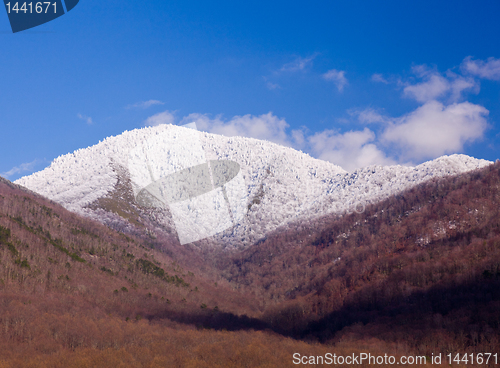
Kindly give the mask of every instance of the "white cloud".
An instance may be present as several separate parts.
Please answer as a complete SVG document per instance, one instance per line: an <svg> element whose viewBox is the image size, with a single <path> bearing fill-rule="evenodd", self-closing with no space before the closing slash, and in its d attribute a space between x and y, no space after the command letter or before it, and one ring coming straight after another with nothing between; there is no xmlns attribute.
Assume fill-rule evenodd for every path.
<svg viewBox="0 0 500 368"><path fill-rule="evenodd" d="M92 125L93 123L93 121L91 117L86 116L79 113L78 112L77 117L85 121L88 125Z"/></svg>
<svg viewBox="0 0 500 368"><path fill-rule="evenodd" d="M386 128L380 135L367 128L360 130L341 133L329 129L309 135L305 128L289 131L288 123L270 112L257 116L252 115L236 116L226 121L220 116L212 118L205 114L191 114L183 118L179 124L195 122L199 130L227 136L241 136L267 140L283 145L305 150L320 159L329 161L349 171L371 165L389 165L436 158L443 155L462 151L464 144L481 138L487 126L485 117L489 112L483 107L466 102L446 106L436 101L431 101L408 114L398 118L385 117L371 108L351 113L358 116L359 121L367 123L384 123Z"/></svg>
<svg viewBox="0 0 500 368"><path fill-rule="evenodd" d="M199 130L227 136L239 136L263 139L287 146L303 149L310 152L320 159L327 160L342 167L347 170L352 170L365 166L375 164L385 165L395 163L389 158L375 145L375 134L367 128L362 131L353 131L342 134L338 134L331 130L327 130L313 135L307 135L306 128L299 129L288 132L289 125L285 120L277 117L270 112L259 116L247 115L234 117L225 122L220 115L212 119L205 114L191 114L181 120L181 124L195 122Z"/></svg>
<svg viewBox="0 0 500 368"><path fill-rule="evenodd" d="M388 118L382 115L372 108L367 108L364 110L349 110L348 113L352 116L357 116L360 123L365 123L369 124L374 123L383 123L389 120L388 119Z"/></svg>
<svg viewBox="0 0 500 368"><path fill-rule="evenodd" d="M388 158L375 144L375 133L367 128L361 131L350 131L340 135L332 130L326 130L309 137L309 142L312 152L320 159L326 160L338 165L348 171L352 171L356 169L370 165L388 165L396 163L392 159Z"/></svg>
<svg viewBox="0 0 500 368"><path fill-rule="evenodd" d="M332 81L337 87L340 93L341 92L342 92L344 88L348 83L348 82L345 76L345 71L340 71L335 69L333 69L324 74L323 73L323 78L329 81Z"/></svg>
<svg viewBox="0 0 500 368"><path fill-rule="evenodd" d="M389 84L389 81L388 81L384 78L382 74L376 73L372 75L371 80L375 82L381 82L379 83Z"/></svg>
<svg viewBox="0 0 500 368"><path fill-rule="evenodd" d="M270 112L269 113L256 116L248 114L243 116L236 116L228 121L224 121L220 115L214 119L210 119L206 114L191 114L181 120L181 124L195 122L199 130L227 136L236 136L249 137L267 140L287 146L291 146L292 142L287 135L286 130L289 126L284 119L280 119Z"/></svg>
<svg viewBox="0 0 500 368"><path fill-rule="evenodd" d="M424 102L435 99L444 95L450 88L448 81L445 78L438 74L434 74L427 78L428 79L424 82L413 85L410 85L404 88L404 94L415 99L420 102Z"/></svg>
<svg viewBox="0 0 500 368"><path fill-rule="evenodd" d="M492 57L488 58L487 61L479 60L472 60L472 56L468 56L462 63L461 68L464 71L472 75L477 76L481 78L493 80L500 80L500 59L496 59Z"/></svg>
<svg viewBox="0 0 500 368"><path fill-rule="evenodd" d="M280 89L281 87L279 84L269 81L267 77L263 76L263 79L266 84L266 86L269 90L273 90Z"/></svg>
<svg viewBox="0 0 500 368"><path fill-rule="evenodd" d="M157 100L155 100L151 99L153 100L144 101L133 104L126 107L127 109L136 108L146 109L152 106L157 105L163 105L164 103L164 102Z"/></svg>
<svg viewBox="0 0 500 368"><path fill-rule="evenodd" d="M155 126L163 124L173 124L175 120L173 113L167 110L162 112L161 112L147 118L144 123L145 126Z"/></svg>
<svg viewBox="0 0 500 368"><path fill-rule="evenodd" d="M33 171L34 167L41 161L37 159L33 161L28 163L23 163L20 165L16 167L14 167L8 171L0 174L2 176L8 179L9 178L14 175L19 174L25 172L29 172Z"/></svg>
<svg viewBox="0 0 500 368"><path fill-rule="evenodd" d="M301 71L305 69L309 66L312 65L312 61L314 60L317 55L317 54L312 55L312 56L305 58L298 57L293 61L289 63L284 64L280 70L282 72L294 72Z"/></svg>
<svg viewBox="0 0 500 368"><path fill-rule="evenodd" d="M382 136L382 141L395 145L401 149L401 159L418 160L434 158L447 154L461 152L465 143L474 141L482 138L487 126L486 117L489 112L484 107L466 102L453 104L446 106L437 101L430 101L414 111L400 118L396 119L394 123L387 127Z"/></svg>
<svg viewBox="0 0 500 368"><path fill-rule="evenodd" d="M269 90L273 90L281 88L279 85L271 82L266 82L266 86Z"/></svg>
<svg viewBox="0 0 500 368"><path fill-rule="evenodd" d="M451 102L457 102L462 96L462 92L466 90L470 90L475 93L479 93L479 85L471 78L465 78L449 71L446 77L434 70L428 68L424 65L421 65L413 67L413 71L418 77L423 79L423 82L411 85L407 85L404 89L404 95L423 103L445 97L448 97Z"/></svg>
<svg viewBox="0 0 500 368"><path fill-rule="evenodd" d="M338 165L349 171L371 165L387 165L420 161L463 151L464 144L482 139L487 128L486 118L489 112L484 107L465 102L446 105L432 99L413 111L398 118L389 117L372 108L347 111L352 116L356 116L361 123L372 124L383 124L376 129L381 129L381 133L368 129L340 133L329 129L311 134L304 128L289 131L289 126L285 119L276 117L271 112L257 116L248 114L225 119L220 115L213 118L206 114L191 114L183 118L179 124L196 123L198 130L228 136L240 136L266 140L303 150L320 159L326 160ZM453 95L454 87L459 94L465 87L458 84L464 81L460 77L447 73L448 94ZM149 123L170 123L174 121L172 112L166 111L148 118ZM423 76L430 82L437 72L432 71Z"/></svg>
<svg viewBox="0 0 500 368"><path fill-rule="evenodd" d="M294 143L297 148L302 148L306 145L305 129L299 129L297 130L292 130L292 139Z"/></svg>
<svg viewBox="0 0 500 368"><path fill-rule="evenodd" d="M452 80L450 87L450 100L455 102L462 98L462 91L469 90L473 93L479 93L480 86L477 82L470 78L457 77Z"/></svg>

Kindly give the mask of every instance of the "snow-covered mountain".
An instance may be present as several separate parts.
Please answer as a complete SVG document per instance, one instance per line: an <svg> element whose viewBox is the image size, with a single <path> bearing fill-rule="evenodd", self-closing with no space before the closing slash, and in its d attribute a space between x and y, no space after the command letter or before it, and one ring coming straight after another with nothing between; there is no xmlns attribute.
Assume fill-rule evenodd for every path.
<svg viewBox="0 0 500 368"><path fill-rule="evenodd" d="M379 201L432 178L461 173L486 166L493 163L463 155L444 156L414 167L402 166L371 166L348 173L337 165L313 158L304 153L266 141L239 137L229 137L194 131L188 128L171 125L161 125L127 132L115 137L110 137L95 145L57 158L44 170L19 179L16 183L22 185L59 203L69 210L94 218L108 225L127 231L144 231L154 238L159 234L175 234L172 213L168 208L147 208L136 202L137 194L141 187L136 170L137 162L144 162L144 172L154 178L168 176L204 161L211 162L225 160L235 162L239 165L244 191L243 196L237 197L246 205L242 216L233 217L235 224L211 239L219 244L245 245L256 241L278 227L299 219L309 219L327 214L363 210L365 204ZM189 151L189 157L179 157L179 150L185 147L193 147L194 138L198 147Z"/></svg>

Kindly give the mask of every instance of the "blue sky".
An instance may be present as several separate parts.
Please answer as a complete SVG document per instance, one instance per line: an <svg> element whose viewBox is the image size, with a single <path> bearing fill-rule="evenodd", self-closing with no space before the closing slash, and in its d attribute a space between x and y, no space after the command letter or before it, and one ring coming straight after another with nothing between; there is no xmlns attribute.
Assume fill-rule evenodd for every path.
<svg viewBox="0 0 500 368"><path fill-rule="evenodd" d="M494 160L500 156L500 4L497 0L448 2L356 1L263 2L202 1L107 1L81 0L71 12L53 21L27 31L11 34L6 12L0 11L0 138L0 174L12 180L45 168L56 157L97 143L105 137L148 125L163 123L182 124L196 120L200 129L221 134L250 136L270 140L306 151L313 156L339 164L348 170L371 164L417 164L444 154L463 153L479 158Z"/></svg>

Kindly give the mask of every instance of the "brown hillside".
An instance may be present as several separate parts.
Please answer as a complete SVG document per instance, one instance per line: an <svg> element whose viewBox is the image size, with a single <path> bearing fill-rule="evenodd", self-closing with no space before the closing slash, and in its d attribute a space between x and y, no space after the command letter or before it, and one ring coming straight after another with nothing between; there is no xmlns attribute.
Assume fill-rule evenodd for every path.
<svg viewBox="0 0 500 368"><path fill-rule="evenodd" d="M365 212L338 217L330 216L317 221L294 224L284 231L277 232L263 241L229 257L215 261L224 276L247 293L251 293L266 301L267 309L264 319L277 331L300 338L312 338L330 342L370 336L392 342L405 341L414 349L426 353L458 346L462 349L483 350L486 346L498 348L500 328L500 168L499 162L483 170L455 177L433 180L380 203L367 207Z"/></svg>
<svg viewBox="0 0 500 368"><path fill-rule="evenodd" d="M2 179L0 183L0 341L0 366L52 367L89 366L160 367L247 366L275 367L292 366L292 354L313 355L368 352L396 355L500 351L500 167L498 163L480 171L428 182L378 204L368 206L363 214L348 214L293 224L242 250L229 251L171 244L164 239L148 239L125 235L71 213L54 203Z"/></svg>

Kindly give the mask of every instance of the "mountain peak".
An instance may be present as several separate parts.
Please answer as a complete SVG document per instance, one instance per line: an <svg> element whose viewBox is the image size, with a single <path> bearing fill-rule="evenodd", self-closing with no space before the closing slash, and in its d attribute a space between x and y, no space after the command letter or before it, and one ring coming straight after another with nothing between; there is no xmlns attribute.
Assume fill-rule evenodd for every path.
<svg viewBox="0 0 500 368"><path fill-rule="evenodd" d="M146 209L135 201L137 190L143 183L137 183L136 169L131 169L137 157L145 163L142 169L144 177L156 178L187 169L185 162L199 163L225 160L235 162L239 166L245 195L239 199L244 208L244 213L237 222L215 237L217 241L235 245L253 242L265 236L268 232L297 219L308 219L331 213L362 211L365 205L379 201L432 178L458 174L486 166L492 163L463 155L446 156L412 167L398 165L392 166L371 166L348 172L334 164L313 158L305 153L267 141L241 137L229 137L197 131L183 127L171 125L160 125L125 132L120 135L107 138L93 146L58 157L46 169L20 179L16 182L61 204L68 209L123 229L134 223L143 225L148 233L157 235L174 227L171 210ZM141 153L137 154L137 147L141 147Z"/></svg>

